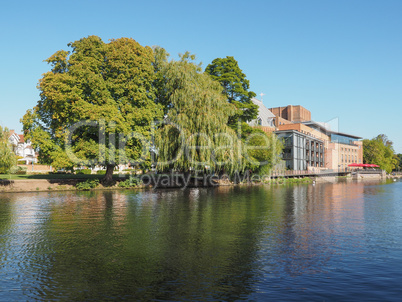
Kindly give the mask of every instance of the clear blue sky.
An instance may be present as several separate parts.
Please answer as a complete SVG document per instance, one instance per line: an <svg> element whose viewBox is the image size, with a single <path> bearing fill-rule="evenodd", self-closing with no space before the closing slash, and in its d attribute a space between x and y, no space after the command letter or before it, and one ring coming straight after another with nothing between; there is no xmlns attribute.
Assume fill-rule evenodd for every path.
<svg viewBox="0 0 402 302"><path fill-rule="evenodd" d="M302 105L311 111L313 120L325 122L335 118L339 118L339 131L370 138L384 132L393 142L396 152L402 153L402 46L402 0L323 0L199 1L195 3L188 1L124 1L76 0L64 2L54 1L3 1L1 9L0 27L1 37L0 60L0 99L1 103L0 124L19 131L23 128L19 121L27 109L34 107L39 99L39 92L36 87L38 80L50 67L42 61L58 50L67 48L68 43L90 35L98 35L106 42L111 38L131 37L143 45L159 45L165 48L173 57L188 50L196 55L205 66L217 57L233 56L250 81L251 89L258 94L264 93L263 101L267 107Z"/></svg>

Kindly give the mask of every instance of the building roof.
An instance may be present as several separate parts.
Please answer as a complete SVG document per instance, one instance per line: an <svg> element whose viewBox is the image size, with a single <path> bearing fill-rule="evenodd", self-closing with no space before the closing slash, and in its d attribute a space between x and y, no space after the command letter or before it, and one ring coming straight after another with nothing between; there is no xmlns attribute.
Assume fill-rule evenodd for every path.
<svg viewBox="0 0 402 302"><path fill-rule="evenodd" d="M309 121L305 122L301 122L306 125L315 127L321 129L319 130L328 135L333 134L340 135L348 137L355 139L362 139L362 137L357 136L340 132L334 131L331 130L330 127L327 123L318 122L314 121Z"/></svg>
<svg viewBox="0 0 402 302"><path fill-rule="evenodd" d="M272 121L275 117L275 116L263 103L263 102L255 98L250 99L253 103L259 107L258 110L258 115L257 120L261 120L261 124L258 125L262 126L274 126L272 125ZM256 123L256 120L255 120L251 122L251 124Z"/></svg>
<svg viewBox="0 0 402 302"><path fill-rule="evenodd" d="M263 118L261 119L266 119L275 118L275 115L264 105L262 101L255 98L252 98L251 100L255 105L259 106L259 117Z"/></svg>
<svg viewBox="0 0 402 302"><path fill-rule="evenodd" d="M304 133L297 130L291 129L287 129L289 130L278 130L273 132L278 135L280 134L284 134L289 133L300 135L306 137L308 137L310 139L322 142L324 142L324 140L322 138L316 137L308 133Z"/></svg>

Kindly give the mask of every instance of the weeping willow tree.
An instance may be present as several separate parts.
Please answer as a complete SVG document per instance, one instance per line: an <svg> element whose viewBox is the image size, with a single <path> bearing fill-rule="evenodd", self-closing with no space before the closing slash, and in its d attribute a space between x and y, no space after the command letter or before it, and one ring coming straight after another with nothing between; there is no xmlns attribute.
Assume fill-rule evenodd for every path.
<svg viewBox="0 0 402 302"><path fill-rule="evenodd" d="M16 157L12 150L12 147L8 139L9 139L9 130L5 127L0 126L0 172L1 174L8 173L15 165L16 167Z"/></svg>
<svg viewBox="0 0 402 302"><path fill-rule="evenodd" d="M234 114L236 110L233 104L228 103L222 93L222 86L207 74L202 72L200 66L194 63L195 56L186 53L177 61L168 61L168 54L161 48L155 48L155 68L158 74L155 85L157 89L157 102L164 106L165 118L158 127L155 136L155 145L158 157L157 168L162 171L172 169L186 172L197 169L207 168L219 173L224 172L230 174L234 172L243 170L245 166L243 159L242 144L235 131L228 127L227 123L230 116Z"/></svg>

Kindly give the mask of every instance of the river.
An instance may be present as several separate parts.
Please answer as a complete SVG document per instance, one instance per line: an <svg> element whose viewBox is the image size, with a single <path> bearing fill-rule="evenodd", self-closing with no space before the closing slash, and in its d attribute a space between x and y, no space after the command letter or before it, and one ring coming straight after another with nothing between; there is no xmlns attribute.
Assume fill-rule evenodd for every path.
<svg viewBox="0 0 402 302"><path fill-rule="evenodd" d="M326 301L400 301L402 294L402 182L346 182L284 186L244 186L201 189L167 189L144 191L39 192L31 193L4 193L0 195L0 301L105 301L116 300L139 301Z"/></svg>

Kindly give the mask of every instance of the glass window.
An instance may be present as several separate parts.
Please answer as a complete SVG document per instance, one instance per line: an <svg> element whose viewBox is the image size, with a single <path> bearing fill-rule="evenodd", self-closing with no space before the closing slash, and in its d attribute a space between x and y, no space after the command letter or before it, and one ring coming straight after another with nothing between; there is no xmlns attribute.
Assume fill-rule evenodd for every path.
<svg viewBox="0 0 402 302"><path fill-rule="evenodd" d="M336 142L346 144L351 145L358 140L344 135L338 134L331 134L331 140L332 142Z"/></svg>

